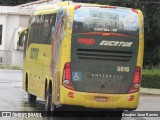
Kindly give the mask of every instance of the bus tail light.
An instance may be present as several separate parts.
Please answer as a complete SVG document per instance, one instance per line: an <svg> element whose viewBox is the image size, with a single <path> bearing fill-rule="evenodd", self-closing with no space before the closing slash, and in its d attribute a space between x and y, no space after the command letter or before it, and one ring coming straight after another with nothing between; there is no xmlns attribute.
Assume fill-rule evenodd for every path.
<svg viewBox="0 0 160 120"><path fill-rule="evenodd" d="M138 66L137 65L134 77L134 80L132 85L128 93L138 92L136 91L138 91L140 87L140 84L141 80L140 82L141 78L141 68Z"/></svg>
<svg viewBox="0 0 160 120"><path fill-rule="evenodd" d="M75 89L71 80L71 69L70 64L68 61L66 64L65 62L64 68L63 79L62 83L63 81L63 86L64 86L69 89L74 90L75 90Z"/></svg>
<svg viewBox="0 0 160 120"><path fill-rule="evenodd" d="M81 5L77 5L76 7L75 5L75 10L79 9L80 7L81 9Z"/></svg>

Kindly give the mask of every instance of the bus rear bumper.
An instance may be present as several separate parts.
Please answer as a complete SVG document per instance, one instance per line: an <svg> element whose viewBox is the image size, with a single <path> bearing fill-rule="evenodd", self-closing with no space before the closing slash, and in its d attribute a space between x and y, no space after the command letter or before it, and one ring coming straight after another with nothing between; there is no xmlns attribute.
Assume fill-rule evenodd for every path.
<svg viewBox="0 0 160 120"><path fill-rule="evenodd" d="M60 103L62 105L67 105L80 106L88 108L94 108L110 109L128 110L133 110L137 109L138 105L139 97L139 92L137 92L129 94L109 94L91 93L81 92L70 90L62 86L61 86Z"/></svg>

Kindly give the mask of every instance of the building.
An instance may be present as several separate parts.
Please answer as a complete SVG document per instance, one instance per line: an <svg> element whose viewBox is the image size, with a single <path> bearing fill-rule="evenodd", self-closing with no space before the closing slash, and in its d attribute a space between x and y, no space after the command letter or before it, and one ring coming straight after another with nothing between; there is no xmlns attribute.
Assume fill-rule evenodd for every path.
<svg viewBox="0 0 160 120"><path fill-rule="evenodd" d="M20 7L16 7L0 6L0 64L2 65L6 65L21 66L22 62L21 58L22 54L22 51L18 50L17 49L16 45L18 40L18 33L17 33L20 28L23 27L27 26L27 24L29 17L31 13L31 10L21 9Z"/></svg>
<svg viewBox="0 0 160 120"><path fill-rule="evenodd" d="M18 43L19 31L24 27L28 26L28 21L30 16L35 8L40 5L45 4L51 4L49 3L54 1L46 0L41 0L39 1L33 2L16 6L15 7L5 6L0 6L0 65L7 66L17 66L22 67L23 65L23 50L18 47L17 43Z"/></svg>

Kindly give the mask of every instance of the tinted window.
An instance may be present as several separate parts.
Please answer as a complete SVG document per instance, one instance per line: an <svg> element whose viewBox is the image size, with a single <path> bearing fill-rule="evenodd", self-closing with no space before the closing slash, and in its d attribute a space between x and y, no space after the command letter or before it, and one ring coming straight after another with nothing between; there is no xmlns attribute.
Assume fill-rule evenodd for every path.
<svg viewBox="0 0 160 120"><path fill-rule="evenodd" d="M51 36L51 32L52 26L56 25L55 24L56 16L56 14L46 14L48 15L43 15L33 16L32 18L30 31L29 40L29 45L30 43L45 44L51 44L51 40L50 42Z"/></svg>
<svg viewBox="0 0 160 120"><path fill-rule="evenodd" d="M139 33L139 27L138 14L132 11L132 9L116 9L110 8L92 7L82 7L76 10L75 11L74 15L73 34L79 33L90 32L107 32L118 33L136 37L138 37Z"/></svg>

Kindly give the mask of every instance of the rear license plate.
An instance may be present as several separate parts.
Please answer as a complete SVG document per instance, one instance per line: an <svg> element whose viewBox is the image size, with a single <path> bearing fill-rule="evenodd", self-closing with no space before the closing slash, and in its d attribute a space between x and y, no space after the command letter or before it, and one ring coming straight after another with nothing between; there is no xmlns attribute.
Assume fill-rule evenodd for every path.
<svg viewBox="0 0 160 120"><path fill-rule="evenodd" d="M108 98L106 97L101 97L95 96L95 101L100 102L107 102L108 100Z"/></svg>

